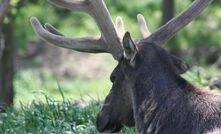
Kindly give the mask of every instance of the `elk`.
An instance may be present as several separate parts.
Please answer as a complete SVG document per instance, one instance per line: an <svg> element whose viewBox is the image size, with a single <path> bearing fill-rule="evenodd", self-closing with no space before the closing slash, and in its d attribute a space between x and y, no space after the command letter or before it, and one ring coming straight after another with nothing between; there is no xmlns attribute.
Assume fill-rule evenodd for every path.
<svg viewBox="0 0 221 134"><path fill-rule="evenodd" d="M138 15L138 20L140 31L143 37L142 39L135 39L131 38L130 33L125 31L122 19L118 16L115 26L112 22L110 14L102 0L48 0L52 3L60 7L72 10L76 10L85 12L94 18L102 34L100 38L93 37L71 38L66 37L51 25L47 23L43 27L35 17L31 18L31 22L36 33L43 39L59 47L71 49L82 52L97 53L110 53L114 59L118 61L118 65L111 74L110 79L113 84L109 93L105 99L104 104L97 117L97 129L102 132L119 132L124 125L130 127L136 127L137 132L141 134L210 134L221 133L221 94L211 92L198 89L181 77L180 75L188 70L188 65L162 48L163 44L173 37L176 33L182 29L201 13L213 0L195 0L186 10L150 35L146 23L142 15Z"/></svg>

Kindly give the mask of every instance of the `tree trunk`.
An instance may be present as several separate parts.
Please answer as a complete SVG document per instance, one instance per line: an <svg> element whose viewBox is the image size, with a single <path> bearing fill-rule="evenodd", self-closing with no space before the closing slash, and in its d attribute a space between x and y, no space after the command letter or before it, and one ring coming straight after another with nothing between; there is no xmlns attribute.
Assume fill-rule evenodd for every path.
<svg viewBox="0 0 221 134"><path fill-rule="evenodd" d="M174 0L163 0L162 3L162 25L166 23L171 20L174 16L175 12L175 4ZM171 40L167 43L171 45L168 45L169 49L170 52L178 56L182 55L181 54L181 51L178 45L176 45L176 41L175 37L171 39Z"/></svg>
<svg viewBox="0 0 221 134"><path fill-rule="evenodd" d="M165 24L166 23L174 17L174 7L175 3L174 5L174 0L163 0L162 5L162 24Z"/></svg>
<svg viewBox="0 0 221 134"><path fill-rule="evenodd" d="M1 28L0 30L0 61L1 59L3 54L4 44L4 40ZM0 85L1 85L1 84L0 83Z"/></svg>
<svg viewBox="0 0 221 134"><path fill-rule="evenodd" d="M13 89L13 47L12 42L13 26L11 21L8 21L10 22L6 24L2 24L2 27L0 27L1 31L2 29L1 43L4 43L0 45L5 47L4 48L2 51L2 55L0 58L0 106L9 106L13 104L13 98L14 94ZM12 16L8 15L9 18Z"/></svg>
<svg viewBox="0 0 221 134"><path fill-rule="evenodd" d="M9 106L13 104L14 91L13 88L13 76L14 72L13 59L13 51L14 53L13 44L13 18L11 12L10 13L11 8L10 4L10 0L0 0L0 112L2 107L3 106ZM17 10L26 5L29 1L30 0L20 0L17 4L16 6ZM6 24L3 23L6 16L8 17L9 22Z"/></svg>

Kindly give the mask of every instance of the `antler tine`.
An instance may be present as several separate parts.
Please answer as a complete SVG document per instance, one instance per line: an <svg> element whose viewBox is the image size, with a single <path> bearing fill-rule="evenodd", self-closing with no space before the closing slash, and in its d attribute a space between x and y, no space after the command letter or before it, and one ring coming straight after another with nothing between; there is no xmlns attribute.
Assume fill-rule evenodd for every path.
<svg viewBox="0 0 221 134"><path fill-rule="evenodd" d="M116 19L116 20L115 24L118 35L120 38L120 39L123 39L123 37L126 32L125 33L125 28L124 23L121 17L119 15ZM121 40L121 41L122 41L123 40Z"/></svg>
<svg viewBox="0 0 221 134"><path fill-rule="evenodd" d="M161 27L149 37L144 40L148 40L153 41L157 44L161 45L163 44L170 39L179 31L188 24L202 12L213 0L195 0L186 10L176 17Z"/></svg>
<svg viewBox="0 0 221 134"><path fill-rule="evenodd" d="M102 38L107 42L108 50L113 56L114 58L118 60L122 57L123 53L120 40L111 18L110 14L103 0L89 0L90 2L91 8L90 6L91 11L90 9L91 12L89 12L91 15L95 20L102 34ZM97 8L98 7L100 8Z"/></svg>
<svg viewBox="0 0 221 134"><path fill-rule="evenodd" d="M116 60L120 59L122 56L122 49L120 40L109 13L105 4L103 1L104 0L48 0L52 3L60 7L67 8L67 9L84 11L85 12L92 16L93 20L94 19L98 26L101 32L101 39L103 39L106 44L107 48L107 52L111 53Z"/></svg>
<svg viewBox="0 0 221 134"><path fill-rule="evenodd" d="M151 34L151 33L148 28L147 25L147 24L143 15L142 14L138 14L137 17L139 29L141 34L143 38L146 38L150 36Z"/></svg>
<svg viewBox="0 0 221 134"><path fill-rule="evenodd" d="M53 28L47 24L46 26L49 31L45 30L40 23L37 18L33 17L32 16L31 21L32 25L36 33L43 39L59 47L61 47L71 49L78 51L84 52L95 53L107 52L107 49L105 44L102 39L98 39L91 37L87 37L75 39L69 38L60 35L62 34L59 32L54 28Z"/></svg>
<svg viewBox="0 0 221 134"><path fill-rule="evenodd" d="M50 24L48 23L47 22L44 26L44 27L47 31L56 35L63 36L65 36Z"/></svg>

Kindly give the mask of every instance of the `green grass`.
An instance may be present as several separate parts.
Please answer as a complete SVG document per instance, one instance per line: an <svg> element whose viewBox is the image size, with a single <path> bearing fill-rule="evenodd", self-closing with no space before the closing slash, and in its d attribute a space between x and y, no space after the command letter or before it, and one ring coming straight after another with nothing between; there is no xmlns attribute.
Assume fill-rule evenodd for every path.
<svg viewBox="0 0 221 134"><path fill-rule="evenodd" d="M209 83L209 79L215 76L221 76L221 70L213 67L204 66L206 67L197 66L193 66L195 67L190 68L190 70L183 75L183 77L194 85L198 87L207 87Z"/></svg>
<svg viewBox="0 0 221 134"><path fill-rule="evenodd" d="M77 100L81 99L85 101L96 100L103 100L106 95L111 87L111 84L108 78L103 79L87 80L73 79L75 80L57 80L55 76L52 73L48 72L40 72L28 70L24 70L26 71L18 71L16 74L14 84L16 93L14 103L15 101L15 106L19 106L20 102L24 104L26 104L30 103L33 99L37 100L42 101L44 100L44 96L41 94L46 94L51 97L55 98L57 100L62 100L62 98L59 91L59 86L65 94L65 98L72 100Z"/></svg>
<svg viewBox="0 0 221 134"><path fill-rule="evenodd" d="M46 103L39 101L34 100L29 106L25 105L21 105L20 109L11 108L6 110L6 113L0 113L0 133L3 134L52 134L50 133L57 134L97 134L99 133L96 129L95 125L96 115L99 110L101 106L100 102L93 101L88 105L84 107L80 106L78 103L74 103L70 101L66 100L62 101L57 101L47 96L45 96ZM134 129L124 128L119 134L135 134Z"/></svg>

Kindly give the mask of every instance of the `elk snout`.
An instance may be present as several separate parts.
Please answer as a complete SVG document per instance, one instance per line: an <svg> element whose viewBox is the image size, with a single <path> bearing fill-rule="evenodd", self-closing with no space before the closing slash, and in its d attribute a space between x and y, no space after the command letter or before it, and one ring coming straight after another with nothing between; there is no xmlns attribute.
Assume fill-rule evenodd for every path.
<svg viewBox="0 0 221 134"><path fill-rule="evenodd" d="M120 131L123 126L119 123L116 121L111 120L111 118L107 115L103 114L105 113L100 112L97 116L96 125L98 131L101 132L108 132L112 133Z"/></svg>

